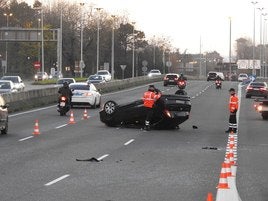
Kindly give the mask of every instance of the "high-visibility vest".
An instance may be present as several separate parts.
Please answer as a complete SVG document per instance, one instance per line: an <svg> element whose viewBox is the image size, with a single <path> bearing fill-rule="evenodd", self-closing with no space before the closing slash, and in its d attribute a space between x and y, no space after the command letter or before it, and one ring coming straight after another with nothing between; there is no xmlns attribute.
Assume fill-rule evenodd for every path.
<svg viewBox="0 0 268 201"><path fill-rule="evenodd" d="M237 96L233 95L230 97L229 104L229 108L230 112L233 112L238 110L239 104L239 100Z"/></svg>
<svg viewBox="0 0 268 201"><path fill-rule="evenodd" d="M155 101L160 98L161 95L159 93L158 95L153 92L149 91L146 91L143 96L143 100L144 104L145 107L152 108L154 104Z"/></svg>

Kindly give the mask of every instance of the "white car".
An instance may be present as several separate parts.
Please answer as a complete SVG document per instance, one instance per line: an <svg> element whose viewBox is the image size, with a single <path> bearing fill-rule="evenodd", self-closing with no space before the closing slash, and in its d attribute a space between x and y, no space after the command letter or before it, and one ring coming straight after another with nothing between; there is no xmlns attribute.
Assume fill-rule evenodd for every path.
<svg viewBox="0 0 268 201"><path fill-rule="evenodd" d="M150 72L148 74L149 77L157 76L161 75L161 74L160 70L156 69L154 69L150 70Z"/></svg>
<svg viewBox="0 0 268 201"><path fill-rule="evenodd" d="M105 81L107 81L108 82L109 80L110 82L112 77L109 71L107 70L99 70L96 74L96 75L100 75L100 76L104 77Z"/></svg>
<svg viewBox="0 0 268 201"><path fill-rule="evenodd" d="M238 81L242 82L247 79L248 79L248 75L245 73L240 73L238 76Z"/></svg>
<svg viewBox="0 0 268 201"><path fill-rule="evenodd" d="M89 105L93 108L100 107L101 103L101 95L96 88L92 83L77 82L75 83L68 84L73 93L73 95L71 99L71 104L72 108L74 105Z"/></svg>
<svg viewBox="0 0 268 201"><path fill-rule="evenodd" d="M25 87L25 85L22 80L20 76L4 76L0 79L3 80L9 80L13 82L14 84L15 89L18 91L24 91Z"/></svg>
<svg viewBox="0 0 268 201"><path fill-rule="evenodd" d="M17 92L17 88L16 90L14 83L12 81L8 80L0 80L0 94L6 93L10 93Z"/></svg>

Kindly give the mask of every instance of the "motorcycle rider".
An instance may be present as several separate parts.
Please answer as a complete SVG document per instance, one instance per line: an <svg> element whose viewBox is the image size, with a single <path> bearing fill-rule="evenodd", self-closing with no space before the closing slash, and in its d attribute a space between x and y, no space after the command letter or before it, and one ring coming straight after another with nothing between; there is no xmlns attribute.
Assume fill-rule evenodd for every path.
<svg viewBox="0 0 268 201"><path fill-rule="evenodd" d="M219 83L221 87L221 84L222 80L219 75L217 75L215 81L216 89L217 87L217 83Z"/></svg>
<svg viewBox="0 0 268 201"><path fill-rule="evenodd" d="M230 88L229 91L230 95L229 104L229 109L230 113L229 118L229 129L226 131L224 132L228 133L232 131L235 133L236 133L237 129L237 124L236 113L238 110L239 104L239 100L235 93L235 89L234 88Z"/></svg>
<svg viewBox="0 0 268 201"><path fill-rule="evenodd" d="M181 73L178 79L178 81L186 81L188 79L182 74L184 73Z"/></svg>
<svg viewBox="0 0 268 201"><path fill-rule="evenodd" d="M154 87L154 85L149 85L149 87L147 91L143 93L143 104L146 109L147 115L146 113L145 126L145 130L149 131L150 129L150 122L153 115L153 114L155 103L161 96L161 91Z"/></svg>
<svg viewBox="0 0 268 201"><path fill-rule="evenodd" d="M60 95L61 96L65 96L67 98L68 102L68 105L71 101L71 98L73 94L70 88L69 89L69 84L66 80L63 84L63 86L59 88L58 92Z"/></svg>

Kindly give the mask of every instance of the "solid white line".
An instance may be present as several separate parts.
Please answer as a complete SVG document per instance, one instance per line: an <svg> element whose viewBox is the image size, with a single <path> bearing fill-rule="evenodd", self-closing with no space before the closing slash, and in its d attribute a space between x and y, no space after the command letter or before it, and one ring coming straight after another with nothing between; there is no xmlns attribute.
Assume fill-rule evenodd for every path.
<svg viewBox="0 0 268 201"><path fill-rule="evenodd" d="M55 128L57 129L67 126L69 124L65 124L57 127Z"/></svg>
<svg viewBox="0 0 268 201"><path fill-rule="evenodd" d="M19 141L23 141L27 140L31 138L33 138L33 136L31 136L24 138L19 140Z"/></svg>
<svg viewBox="0 0 268 201"><path fill-rule="evenodd" d="M134 141L134 139L132 139L130 140L124 144L125 146L128 145Z"/></svg>
<svg viewBox="0 0 268 201"><path fill-rule="evenodd" d="M70 176L71 175L66 174L68 175L63 175L63 176L56 179L46 184L45 185L45 186L49 186L62 180Z"/></svg>
<svg viewBox="0 0 268 201"><path fill-rule="evenodd" d="M21 115L30 113L40 111L47 109L49 109L57 106L55 104L54 106L50 106L41 108L28 111L15 114L9 115L9 117L13 117Z"/></svg>
<svg viewBox="0 0 268 201"><path fill-rule="evenodd" d="M109 154L107 154L102 156L98 158L96 159L99 160L99 161L109 156Z"/></svg>

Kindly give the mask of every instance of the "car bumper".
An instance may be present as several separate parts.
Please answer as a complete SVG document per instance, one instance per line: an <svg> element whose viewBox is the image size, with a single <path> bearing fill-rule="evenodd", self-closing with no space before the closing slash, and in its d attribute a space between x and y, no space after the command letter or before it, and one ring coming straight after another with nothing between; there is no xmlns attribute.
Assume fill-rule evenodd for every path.
<svg viewBox="0 0 268 201"><path fill-rule="evenodd" d="M95 101L95 98L93 96L85 97L77 97L73 96L71 102L72 105L81 105L83 104L94 105Z"/></svg>
<svg viewBox="0 0 268 201"><path fill-rule="evenodd" d="M246 96L253 96L264 97L268 96L268 93L266 92L251 90L246 92Z"/></svg>

